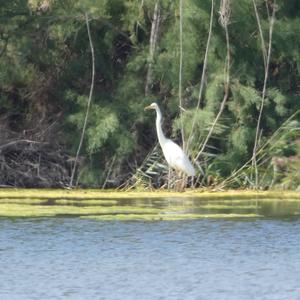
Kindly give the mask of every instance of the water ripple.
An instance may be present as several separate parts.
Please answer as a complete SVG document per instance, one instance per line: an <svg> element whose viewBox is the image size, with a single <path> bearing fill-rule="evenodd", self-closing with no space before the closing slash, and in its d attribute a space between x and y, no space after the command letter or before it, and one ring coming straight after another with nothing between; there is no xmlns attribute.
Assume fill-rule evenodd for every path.
<svg viewBox="0 0 300 300"><path fill-rule="evenodd" d="M300 250L299 240L300 236L300 220L267 219L245 220L204 219L166 222L104 222L80 219L47 218L46 219L0 219L0 266L2 271L0 275L0 299L169 299L298 299L300 292L299 288Z"/></svg>

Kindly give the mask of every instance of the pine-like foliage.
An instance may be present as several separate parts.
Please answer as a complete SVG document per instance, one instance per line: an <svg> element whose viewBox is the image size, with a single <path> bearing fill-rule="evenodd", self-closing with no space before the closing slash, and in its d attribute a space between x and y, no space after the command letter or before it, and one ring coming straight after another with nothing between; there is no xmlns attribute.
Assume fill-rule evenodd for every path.
<svg viewBox="0 0 300 300"><path fill-rule="evenodd" d="M229 182L227 186L251 186L251 168L249 164L252 154L265 74L261 40L252 0L230 1L230 21L228 26L230 61L229 91L225 106L202 152L200 150L220 109L224 97L226 80L224 67L227 50L225 29L219 23L220 1L214 1L212 28L202 92L199 100L199 92L210 23L211 1L184 0L181 17L179 1L161 0L132 1L128 0L70 0L64 1L48 0L0 1L0 145L17 139L44 142L65 153L70 169L77 150L84 119L91 79L91 55L84 15L88 13L95 54L96 68L95 87L77 175L78 184L88 186L120 186L136 173L144 186L166 186L166 171L161 152L150 152L156 142L154 115L144 112L143 107L156 100L163 110L165 134L182 144L180 131L184 130L186 150L191 157L199 175L194 184L207 185L213 177L214 186L221 182ZM269 73L259 135L259 169L262 186L278 186L286 180L299 182L292 166L273 182L272 157L300 157L297 149L299 116L295 117L288 130L282 129L287 119L300 109L300 53L300 37L299 0L277 1ZM256 0L265 45L268 46L269 30L269 17L273 9L272 1ZM154 52L150 55L155 6L160 9ZM180 50L180 21L183 29L182 54ZM151 80L147 94L145 86L151 68ZM182 91L182 107L179 109L179 90ZM229 179L242 167L235 181ZM181 54L182 58L182 73L179 77ZM295 189L299 184L285 184ZM273 141L274 147L267 143Z"/></svg>

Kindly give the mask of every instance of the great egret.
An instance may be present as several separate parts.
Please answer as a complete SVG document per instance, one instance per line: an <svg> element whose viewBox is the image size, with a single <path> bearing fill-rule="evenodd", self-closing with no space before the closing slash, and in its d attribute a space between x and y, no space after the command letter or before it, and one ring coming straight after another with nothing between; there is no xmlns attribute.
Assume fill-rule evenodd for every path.
<svg viewBox="0 0 300 300"><path fill-rule="evenodd" d="M187 156L181 148L175 143L171 139L166 138L162 130L161 124L162 116L161 111L157 103L153 103L145 108L145 110L152 109L156 110L156 129L159 142L163 152L165 158L170 167L174 168L177 171L185 173L188 176L195 176L195 170L193 166Z"/></svg>

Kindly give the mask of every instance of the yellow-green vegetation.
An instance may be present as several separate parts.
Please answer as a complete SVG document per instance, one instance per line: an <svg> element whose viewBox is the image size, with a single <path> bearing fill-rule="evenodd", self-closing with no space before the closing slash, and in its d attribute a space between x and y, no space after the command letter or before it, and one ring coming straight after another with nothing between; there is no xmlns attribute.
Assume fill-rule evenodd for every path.
<svg viewBox="0 0 300 300"><path fill-rule="evenodd" d="M170 221L190 219L209 218L246 218L261 217L257 214L242 214L244 215L238 214L142 214L138 215L130 214L118 214L117 215L113 215L91 216L81 216L84 218L107 221L111 220L118 220L131 221L135 220L150 221Z"/></svg>
<svg viewBox="0 0 300 300"><path fill-rule="evenodd" d="M145 214L149 213L153 214L159 212L159 209L151 208L140 208L128 206L109 207L97 206L83 206L57 205L35 205L11 204L0 204L0 216L20 217L51 216L71 216L96 215L127 214Z"/></svg>
<svg viewBox="0 0 300 300"><path fill-rule="evenodd" d="M245 190L214 191L202 189L188 189L182 193L172 191L162 190L130 191L107 190L95 189L18 189L8 189L0 189L0 199L5 198L34 199L62 199L83 200L112 199L133 198L137 199L152 198L196 198L200 200L223 199L232 199L234 200L262 198L279 199L287 199L291 198L296 199L300 199L300 192L290 191L267 191Z"/></svg>
<svg viewBox="0 0 300 300"><path fill-rule="evenodd" d="M74 200L68 199L55 199L54 202L55 204L60 205L69 205L82 206L82 205L86 206L90 205L91 206L110 206L115 205L119 202L117 200L109 199L87 199L89 200L83 199L78 199Z"/></svg>
<svg viewBox="0 0 300 300"><path fill-rule="evenodd" d="M300 192L251 191L238 191L216 192L197 190L188 190L182 193L163 191L145 191L141 192L133 191L128 192L95 190L54 190L20 189L0 189L0 217L56 217L65 216L87 218L98 220L174 220L204 218L248 218L265 216L269 214L278 215L284 209L284 214L293 215L300 215Z"/></svg>

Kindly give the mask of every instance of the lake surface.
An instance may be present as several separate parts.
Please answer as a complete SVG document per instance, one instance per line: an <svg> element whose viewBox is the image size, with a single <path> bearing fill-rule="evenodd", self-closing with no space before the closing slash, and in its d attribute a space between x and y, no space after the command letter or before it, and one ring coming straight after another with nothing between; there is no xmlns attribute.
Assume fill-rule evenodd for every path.
<svg viewBox="0 0 300 300"><path fill-rule="evenodd" d="M106 221L75 218L0 218L0 299L181 299L300 299L300 218L287 216L273 218L206 218L172 221L132 221L126 222L116 221Z"/></svg>

